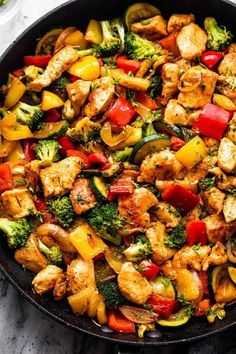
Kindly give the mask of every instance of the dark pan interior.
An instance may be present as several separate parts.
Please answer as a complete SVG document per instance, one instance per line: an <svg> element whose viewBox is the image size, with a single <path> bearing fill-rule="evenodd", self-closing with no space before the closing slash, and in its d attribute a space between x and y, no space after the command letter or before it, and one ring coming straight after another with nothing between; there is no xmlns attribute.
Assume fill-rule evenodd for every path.
<svg viewBox="0 0 236 354"><path fill-rule="evenodd" d="M229 310L225 319L221 321L216 321L213 325L209 325L205 320L197 319L189 322L186 326L177 328L161 329L161 336L157 338L153 338L137 339L136 335L132 334L105 333L89 319L85 318L79 318L73 315L66 302L57 303L50 297L40 297L33 293L31 287L32 273L22 268L14 261L12 252L7 247L5 243L1 240L0 245L0 268L6 276L22 295L41 310L60 322L70 327L93 335L101 338L127 344L152 345L164 345L177 343L194 340L217 332L224 329L228 328L236 323L236 308ZM118 0L114 1L110 0L79 0L77 1L71 1L59 7L38 21L22 34L11 46L5 53L0 60L0 84L4 83L7 77L7 73L22 66L22 62L21 58L26 54L32 53L35 47L36 40L49 29L61 26L74 25L84 30L87 23L90 18L102 19L114 16L121 15L123 11L132 1ZM236 34L236 6L226 1L214 0L167 0L161 0L159 1L152 1L156 6L160 8L162 13L167 16L175 12L187 13L191 11L197 15L197 21L201 21L207 16L214 16L228 27Z"/></svg>

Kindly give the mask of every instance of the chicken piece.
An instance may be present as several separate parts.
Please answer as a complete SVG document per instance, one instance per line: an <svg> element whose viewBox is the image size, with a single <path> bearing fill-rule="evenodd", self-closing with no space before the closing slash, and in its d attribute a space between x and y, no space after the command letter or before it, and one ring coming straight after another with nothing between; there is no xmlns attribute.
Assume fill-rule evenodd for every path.
<svg viewBox="0 0 236 354"><path fill-rule="evenodd" d="M227 54L226 54L220 64L219 63L218 71L220 75L228 75L233 76L231 75L236 75L236 52L231 52Z"/></svg>
<svg viewBox="0 0 236 354"><path fill-rule="evenodd" d="M217 241L215 245L212 247L210 255L203 260L202 265L202 270L205 271L212 265L218 265L223 264L227 262L227 258L226 249L224 245L221 242Z"/></svg>
<svg viewBox="0 0 236 354"><path fill-rule="evenodd" d="M192 221L200 221L201 219L201 206L198 205L198 206L193 209L189 212L188 212L186 216L187 222Z"/></svg>
<svg viewBox="0 0 236 354"><path fill-rule="evenodd" d="M71 102L69 99L67 99L64 104L63 108L62 109L62 119L69 120L67 121L72 121L75 117L75 112Z"/></svg>
<svg viewBox="0 0 236 354"><path fill-rule="evenodd" d="M234 176L229 176L224 173L219 167L215 167L211 169L210 168L209 172L217 177L217 186L218 188L223 190L230 191L235 188L236 188L236 177Z"/></svg>
<svg viewBox="0 0 236 354"><path fill-rule="evenodd" d="M155 40L163 37L168 35L167 30L167 23L161 15L158 15L153 17L146 20L144 24L143 21L131 24L131 31L149 40Z"/></svg>
<svg viewBox="0 0 236 354"><path fill-rule="evenodd" d="M224 217L226 222L229 223L236 220L236 196L234 195L228 195L225 200L223 210Z"/></svg>
<svg viewBox="0 0 236 354"><path fill-rule="evenodd" d="M91 85L92 83L91 81L77 80L73 83L67 84L66 87L67 92L76 116L78 116L80 113L81 108L84 104L89 94Z"/></svg>
<svg viewBox="0 0 236 354"><path fill-rule="evenodd" d="M33 188L33 190L37 190L39 177L40 170L42 166L42 161L38 160L34 160L25 165L25 177L27 181L27 187L29 188Z"/></svg>
<svg viewBox="0 0 236 354"><path fill-rule="evenodd" d="M81 172L81 159L78 157L68 157L41 170L40 173L40 177L42 184L45 197L48 197L62 195L66 193L73 188L73 184L75 180L77 175Z"/></svg>
<svg viewBox="0 0 236 354"><path fill-rule="evenodd" d="M152 293L152 288L146 278L144 277L136 270L131 262L125 262L122 267L117 279L119 289L123 296L128 300L136 304L140 305L144 304Z"/></svg>
<svg viewBox="0 0 236 354"><path fill-rule="evenodd" d="M207 236L209 241L215 244L218 241L222 242L227 238L231 237L235 231L236 229L236 223L234 222L230 223L226 223L224 219L221 215L213 214L212 214L203 219L202 221L206 223Z"/></svg>
<svg viewBox="0 0 236 354"><path fill-rule="evenodd" d="M193 23L190 23L190 24L183 27L180 31L177 37L177 45L181 54L181 57L188 60L192 60L196 58L202 54L205 50L206 48L207 36L206 32L197 25Z"/></svg>
<svg viewBox="0 0 236 354"><path fill-rule="evenodd" d="M205 206L206 206L209 211L217 214L218 215L220 214L223 209L225 194L217 188L215 187L213 187L208 190L204 191L201 193L201 197Z"/></svg>
<svg viewBox="0 0 236 354"><path fill-rule="evenodd" d="M74 184L73 189L70 193L70 197L75 213L79 215L85 212L94 207L97 203L96 199L94 195L90 186L89 180L84 178L81 178L76 180Z"/></svg>
<svg viewBox="0 0 236 354"><path fill-rule="evenodd" d="M168 21L167 27L168 33L171 33L177 31L177 32L179 31L185 26L195 22L195 16L192 14L172 14Z"/></svg>
<svg viewBox="0 0 236 354"><path fill-rule="evenodd" d="M32 234L28 239L25 245L15 251L14 257L17 263L21 264L24 268L28 269L33 272L36 273L40 272L43 269L47 267L47 260L45 256L41 253L38 247L38 241L36 235Z"/></svg>
<svg viewBox="0 0 236 354"><path fill-rule="evenodd" d="M193 168L191 170L187 170L186 174L185 175L185 179L191 181L195 182L205 178L211 169L216 165L217 161L217 157L215 156L208 155L199 163Z"/></svg>
<svg viewBox="0 0 236 354"><path fill-rule="evenodd" d="M31 195L28 189L26 188L16 188L12 190L9 190L1 194L2 200L3 205L8 215L12 217L14 219L19 219L35 213L38 213Z"/></svg>
<svg viewBox="0 0 236 354"><path fill-rule="evenodd" d="M155 222L155 224L149 228L148 228L146 232L146 236L150 242L152 250L152 258L153 262L159 265L166 261L167 260L173 257L175 253L175 249L172 249L166 246L165 246L164 242L167 238L168 236L166 232L165 225L160 222Z"/></svg>
<svg viewBox="0 0 236 354"><path fill-rule="evenodd" d="M166 261L160 266L161 270L161 271L163 274L164 275L172 280L175 280L177 275L176 272L175 268L173 266L173 262L172 260L168 260Z"/></svg>
<svg viewBox="0 0 236 354"><path fill-rule="evenodd" d="M152 215L153 216L154 216L167 226L165 227L168 228L173 228L177 226L180 220L180 217L178 212L174 207L170 205L166 202L160 202L153 208Z"/></svg>
<svg viewBox="0 0 236 354"><path fill-rule="evenodd" d="M163 105L167 105L168 101L178 92L178 84L180 76L179 69L178 65L174 63L167 63L162 66L162 75L163 85L162 90L160 103Z"/></svg>
<svg viewBox="0 0 236 354"><path fill-rule="evenodd" d="M93 84L95 89L90 94L88 100L89 101L84 108L83 113L84 111L84 115L90 118L95 116L101 113L106 111L109 107L114 97L115 91L115 85L110 81L112 80L108 77L104 77L94 81Z"/></svg>
<svg viewBox="0 0 236 354"><path fill-rule="evenodd" d="M48 64L43 74L39 77L32 81L29 85L30 90L37 92L39 92L44 88L48 86L54 81L59 78L62 74L64 72L78 59L78 55L76 49L69 45L63 48L53 56L53 57Z"/></svg>
<svg viewBox="0 0 236 354"><path fill-rule="evenodd" d="M162 180L167 180L180 179L184 176L183 165L176 159L174 154L167 150L163 151L154 153L150 156L147 156L142 163L140 169L140 175L137 179L138 182L154 183L155 179Z"/></svg>
<svg viewBox="0 0 236 354"><path fill-rule="evenodd" d="M142 187L135 189L134 193L127 196L119 196L118 201L118 210L121 216L125 218L128 222L127 225L124 225L124 228L131 229L138 227L144 229L148 228L150 225L150 216L148 210L154 206L159 202L152 192L145 188Z"/></svg>
<svg viewBox="0 0 236 354"><path fill-rule="evenodd" d="M189 61L185 59L182 58L177 60L174 62L178 65L180 74L182 76L187 70L191 68L192 64L191 61Z"/></svg>
<svg viewBox="0 0 236 354"><path fill-rule="evenodd" d="M173 265L174 269L181 268L187 268L189 267L199 272L202 268L202 262L211 252L211 248L208 246L200 246L196 248L196 246L185 246L175 253L173 260Z"/></svg>
<svg viewBox="0 0 236 354"><path fill-rule="evenodd" d="M32 284L36 293L40 295L53 291L55 301L56 300L60 300L65 296L66 292L65 276L62 269L56 266L52 265L48 265L48 266L39 272L35 277L32 282ZM59 292L59 288L60 286L60 290Z"/></svg>
<svg viewBox="0 0 236 354"><path fill-rule="evenodd" d="M175 124L183 126L189 125L186 123L188 122L187 113L184 107L180 105L176 99L170 99L165 109L164 116L164 121L168 124Z"/></svg>
<svg viewBox="0 0 236 354"><path fill-rule="evenodd" d="M221 140L218 152L218 166L223 170L228 173L230 173L234 171L236 166L236 146L232 141L225 137Z"/></svg>
<svg viewBox="0 0 236 354"><path fill-rule="evenodd" d="M185 179L183 180L179 180L175 179L175 180L166 181L158 180L155 181L155 184L157 188L160 192L162 192L166 189L172 185L176 183L189 190L195 193L197 192L198 184L198 180L194 181L195 180L189 180Z"/></svg>
<svg viewBox="0 0 236 354"><path fill-rule="evenodd" d="M203 108L206 104L210 102L217 82L218 74L210 70L204 68L198 65L190 68L181 78L181 91L178 96L178 102L186 108L190 108L194 109Z"/></svg>
<svg viewBox="0 0 236 354"><path fill-rule="evenodd" d="M91 289L91 291L94 291L96 287L94 271L94 265L92 260L90 261L85 261L79 258L78 258L74 260L73 260L69 266L67 268L67 290L70 295L76 294L81 291L87 289Z"/></svg>
<svg viewBox="0 0 236 354"><path fill-rule="evenodd" d="M236 144L236 115L235 113L232 119L231 119L229 123L228 130L225 136L235 144Z"/></svg>
<svg viewBox="0 0 236 354"><path fill-rule="evenodd" d="M224 95L231 99L234 103L236 106L236 77L234 76L226 76L220 75L218 78L217 90Z"/></svg>
<svg viewBox="0 0 236 354"><path fill-rule="evenodd" d="M229 53L236 52L236 43L231 43L228 48L227 48Z"/></svg>

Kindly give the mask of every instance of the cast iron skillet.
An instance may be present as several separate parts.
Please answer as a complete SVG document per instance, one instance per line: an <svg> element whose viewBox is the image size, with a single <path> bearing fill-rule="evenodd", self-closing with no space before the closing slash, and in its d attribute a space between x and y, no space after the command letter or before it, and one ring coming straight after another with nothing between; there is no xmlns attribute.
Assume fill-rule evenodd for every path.
<svg viewBox="0 0 236 354"><path fill-rule="evenodd" d="M116 342L121 344L152 345L170 345L193 340L203 338L211 334L215 334L236 324L236 308L230 309L225 319L221 321L217 321L212 325L208 324L206 320L196 319L188 322L186 326L166 329L160 327L161 335L155 338L138 339L135 334L105 333L89 319L85 317L77 317L73 315L66 301L62 302L55 302L52 297L47 296L41 297L32 292L31 282L33 276L31 272L25 270L14 261L13 254L1 239L0 246L0 269L3 273L19 292L28 300L39 309L56 320L65 325L72 328L95 336L99 338ZM123 11L132 1L120 0L80 0L76 1L70 1L52 11L27 29L9 48L0 59L0 84L4 83L9 72L22 66L22 59L24 55L33 53L37 39L49 29L61 26L65 27L74 25L83 30L90 18L102 19L114 16L121 15ZM152 1L160 9L164 16L179 12L187 13L192 12L197 16L197 24L207 16L213 16L236 33L236 6L228 1L216 0L167 0Z"/></svg>

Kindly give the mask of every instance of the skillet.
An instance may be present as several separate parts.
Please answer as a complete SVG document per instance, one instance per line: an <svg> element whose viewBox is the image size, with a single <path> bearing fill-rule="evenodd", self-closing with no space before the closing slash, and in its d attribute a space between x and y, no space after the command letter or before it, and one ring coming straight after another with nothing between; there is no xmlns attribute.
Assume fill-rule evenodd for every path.
<svg viewBox="0 0 236 354"><path fill-rule="evenodd" d="M0 240L0 269L6 277L19 292L22 295L30 302L43 312L63 324L76 330L107 340L122 344L147 345L171 345L201 339L212 334L216 334L223 330L231 327L236 324L236 307L228 309L227 315L225 319L221 321L216 321L213 325L208 323L200 318L195 318L194 321L189 321L186 326L166 329L162 327L155 337L147 337L143 339L139 339L136 334L124 334L104 332L88 318L84 317L76 317L71 311L66 301L58 303L54 301L52 297L41 297L33 292L31 287L32 273L24 269L14 261L12 252L2 240ZM90 18L102 19L109 18L122 14L125 8L130 4L137 1L118 0L114 1L108 0L76 0L67 2L49 13L40 19L26 30L21 36L16 39L0 59L0 85L6 81L8 72L21 67L23 63L21 59L25 55L33 53L37 39L48 30L60 26L65 27L74 25L83 30L88 22ZM201 23L206 16L215 16L219 23L223 23L234 33L236 33L236 4L227 0L167 0L159 0L157 1L152 1L161 11L165 18L174 13L186 13L193 12L197 18L197 23Z"/></svg>

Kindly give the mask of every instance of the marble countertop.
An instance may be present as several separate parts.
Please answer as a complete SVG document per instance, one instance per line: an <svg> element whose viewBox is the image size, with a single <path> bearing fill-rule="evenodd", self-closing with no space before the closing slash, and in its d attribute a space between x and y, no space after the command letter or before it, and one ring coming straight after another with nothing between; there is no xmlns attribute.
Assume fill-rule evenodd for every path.
<svg viewBox="0 0 236 354"><path fill-rule="evenodd" d="M0 273L0 354L61 354L72 353L80 354L126 354L136 353L151 354L157 353L157 349L146 348L144 349L137 349L133 347L120 347L114 344L108 343L80 334L61 325L40 312L19 295L16 291ZM57 6L65 2L64 0L24 0L23 6L18 14L8 23L0 27L0 54L4 51L13 40L27 27L42 15ZM180 347L166 347L158 350L159 354L173 354L179 352L193 354L203 354L208 353L221 354L225 353L230 354L236 353L236 344L235 337L232 330L200 342L196 342L191 345L184 345Z"/></svg>

